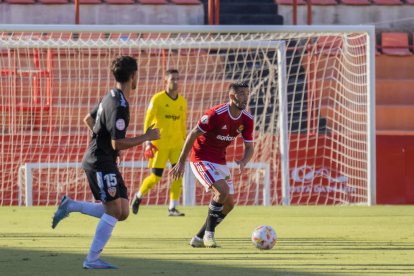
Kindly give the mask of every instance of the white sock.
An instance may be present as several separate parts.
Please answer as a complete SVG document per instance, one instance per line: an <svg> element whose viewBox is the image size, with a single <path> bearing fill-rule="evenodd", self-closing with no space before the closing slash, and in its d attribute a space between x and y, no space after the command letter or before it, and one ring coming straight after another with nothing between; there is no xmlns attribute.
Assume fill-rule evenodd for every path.
<svg viewBox="0 0 414 276"><path fill-rule="evenodd" d="M214 238L214 236L215 232L205 231L205 236L210 236L208 237Z"/></svg>
<svg viewBox="0 0 414 276"><path fill-rule="evenodd" d="M142 195L141 191L138 191L137 193L137 197L141 199L142 199L143 195Z"/></svg>
<svg viewBox="0 0 414 276"><path fill-rule="evenodd" d="M105 212L105 209L102 203L95 203L83 202L83 206L81 212L82 214L86 214L97 218L101 218Z"/></svg>
<svg viewBox="0 0 414 276"><path fill-rule="evenodd" d="M85 214L99 218L101 218L105 211L103 204L99 203L94 203L75 201L70 201L68 205L68 209L69 213L74 212L80 212L83 214Z"/></svg>
<svg viewBox="0 0 414 276"><path fill-rule="evenodd" d="M93 261L99 258L100 253L101 253L108 241L111 236L113 229L116 224L118 220L115 218L105 213L106 214L103 214L97 226L95 235L88 255L86 259L89 262Z"/></svg>
<svg viewBox="0 0 414 276"><path fill-rule="evenodd" d="M176 200L174 200L170 199L169 210L173 209L174 208L178 205L178 201Z"/></svg>
<svg viewBox="0 0 414 276"><path fill-rule="evenodd" d="M68 207L68 211L69 213L74 212L81 212L82 208L83 208L83 204L84 202L77 201L71 200L70 202L69 200Z"/></svg>

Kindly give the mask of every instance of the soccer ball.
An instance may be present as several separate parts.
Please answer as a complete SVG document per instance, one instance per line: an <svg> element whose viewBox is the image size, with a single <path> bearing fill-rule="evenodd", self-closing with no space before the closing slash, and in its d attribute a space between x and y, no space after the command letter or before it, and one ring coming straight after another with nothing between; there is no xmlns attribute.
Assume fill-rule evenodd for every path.
<svg viewBox="0 0 414 276"><path fill-rule="evenodd" d="M272 227L266 225L262 225L253 230L252 239L253 245L257 248L261 250L268 250L272 248L273 248L276 243L277 237L276 233Z"/></svg>

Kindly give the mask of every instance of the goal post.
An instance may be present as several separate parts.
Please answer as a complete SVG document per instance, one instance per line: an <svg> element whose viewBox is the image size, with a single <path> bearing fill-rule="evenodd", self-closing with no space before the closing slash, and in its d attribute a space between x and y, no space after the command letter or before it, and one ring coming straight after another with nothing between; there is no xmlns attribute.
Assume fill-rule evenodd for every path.
<svg viewBox="0 0 414 276"><path fill-rule="evenodd" d="M159 26L23 25L0 25L0 48L1 92L4 96L0 104L3 144L8 149L1 153L3 162L2 205L19 204L18 185L21 167L30 164L49 164L46 175L39 174L32 184L37 190L33 205L56 204L62 190L55 190L61 180L69 186L72 177L80 194L85 194L85 184L76 169L63 172L50 164L79 164L90 140L88 132L80 120L114 84L109 69L110 60L120 54L131 54L137 58L139 68L137 93L131 96L131 122L128 133L135 136L142 133L144 115L151 96L163 89L163 72L167 69L178 69L180 73L180 93L188 101L187 130L191 130L203 113L213 106L228 100L227 89L230 82L243 81L249 84L251 92L248 108L255 120L255 153L251 164L267 164L264 175L252 172L240 177L233 168L237 204L289 205L294 204L356 204L375 205L375 29L371 26ZM124 174L130 194L136 192L147 170L141 147L126 151L123 164L133 162L142 166ZM182 199L186 205L207 203L209 196L197 186L185 184ZM166 178L148 194L147 204L167 204L170 177ZM229 160L242 155L243 143L239 138L228 150Z"/></svg>

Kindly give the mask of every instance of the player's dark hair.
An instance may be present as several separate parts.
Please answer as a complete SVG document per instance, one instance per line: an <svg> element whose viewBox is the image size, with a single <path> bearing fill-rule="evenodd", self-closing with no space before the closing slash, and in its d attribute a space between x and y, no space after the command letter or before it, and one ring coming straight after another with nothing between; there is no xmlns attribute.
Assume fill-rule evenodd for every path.
<svg viewBox="0 0 414 276"><path fill-rule="evenodd" d="M235 94L238 90L238 88L245 87L250 87L244 82L236 82L232 83L229 87L229 92L230 92L234 91Z"/></svg>
<svg viewBox="0 0 414 276"><path fill-rule="evenodd" d="M174 74L179 74L179 71L175 69L170 69L166 71L165 72L165 78L166 78L171 75Z"/></svg>
<svg viewBox="0 0 414 276"><path fill-rule="evenodd" d="M129 80L132 73L138 70L137 61L135 57L126 55L120 55L122 56L117 56L112 62L110 68L114 76L116 81L119 83L124 83L128 81Z"/></svg>

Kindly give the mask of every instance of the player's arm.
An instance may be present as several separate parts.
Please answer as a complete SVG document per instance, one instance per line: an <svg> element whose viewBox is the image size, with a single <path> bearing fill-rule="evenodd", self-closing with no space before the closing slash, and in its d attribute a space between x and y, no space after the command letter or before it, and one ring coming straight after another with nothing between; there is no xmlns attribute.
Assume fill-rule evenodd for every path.
<svg viewBox="0 0 414 276"><path fill-rule="evenodd" d="M254 153L254 149L253 142L245 142L244 145L245 145L245 149L243 157L241 160L234 159L234 160L239 166L239 171L242 175L244 168L251 159L252 158Z"/></svg>
<svg viewBox="0 0 414 276"><path fill-rule="evenodd" d="M183 111L183 116L181 118L181 125L183 137L184 141L186 138L186 130L187 132L186 126L186 122L187 108L187 104L185 100L184 110Z"/></svg>
<svg viewBox="0 0 414 276"><path fill-rule="evenodd" d="M205 133L200 130L197 125L190 133L187 138L184 144L181 154L177 163L174 167L170 173L174 174L173 175L173 180L178 180L184 174L185 164L186 159L191 150L194 143L198 137L204 134Z"/></svg>
<svg viewBox="0 0 414 276"><path fill-rule="evenodd" d="M127 127L126 123L128 119L129 115L128 109L119 105L118 107L111 111L107 119L106 126L111 136L111 143L114 150L123 150L131 148L141 144L148 140L156 140L160 139L160 132L158 128L153 129L154 125L152 125L146 130L145 134L135 137L131 138L127 138L126 135Z"/></svg>
<svg viewBox="0 0 414 276"><path fill-rule="evenodd" d="M99 103L97 106L86 115L83 121L90 130L93 131L93 127L94 127L96 121L96 117L98 112L99 107Z"/></svg>
<svg viewBox="0 0 414 276"><path fill-rule="evenodd" d="M83 121L91 132L93 131L93 128L95 124L95 119L88 113L84 119Z"/></svg>
<svg viewBox="0 0 414 276"><path fill-rule="evenodd" d="M158 105L156 100L157 99L153 97L151 100L146 113L144 124L144 130L148 129L149 126L153 124L153 121L157 113L158 109ZM145 142L147 143L146 144L144 152L144 157L147 158L153 158L154 156L154 151L158 151L158 149L152 144L150 140L149 140Z"/></svg>
<svg viewBox="0 0 414 276"><path fill-rule="evenodd" d="M147 141L157 140L160 139L160 132L158 128L154 128L153 129L154 125L153 123L147 130L145 134L131 138L124 138L120 139L112 140L112 146L114 150L123 150L131 148L141 144Z"/></svg>
<svg viewBox="0 0 414 276"><path fill-rule="evenodd" d="M242 138L244 141L245 149L243 157L240 161L235 159L234 160L239 166L239 170L240 174L242 174L245 166L250 161L253 156L254 152L253 139L253 135L254 127L253 120L247 120L246 123L245 127L242 132Z"/></svg>

